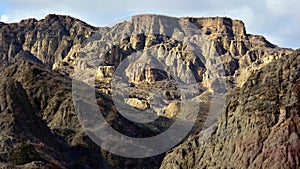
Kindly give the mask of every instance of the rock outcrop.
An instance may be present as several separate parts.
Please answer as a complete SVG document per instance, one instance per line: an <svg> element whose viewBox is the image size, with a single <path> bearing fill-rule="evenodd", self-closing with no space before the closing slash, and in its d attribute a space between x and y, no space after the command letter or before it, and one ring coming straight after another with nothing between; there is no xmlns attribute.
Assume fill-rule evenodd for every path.
<svg viewBox="0 0 300 169"><path fill-rule="evenodd" d="M299 84L299 50L292 54L292 50L280 48L267 41L263 36L247 34L243 21L222 17L198 18L177 18L155 15L138 15L127 21L108 27L97 28L69 16L50 15L41 20L29 19L10 24L0 23L0 151L0 167L9 168L173 168L299 168L300 143L299 138ZM148 158L137 159L121 157L104 150L92 141L82 127L76 114L72 97L72 77L86 76L87 82L92 81L95 88L96 102L107 122L117 131L131 137L143 138L155 136L163 132L172 125L176 116L182 109L188 113L190 106L183 103L187 98L200 107L199 116L189 137L169 152L165 158L163 154ZM113 80L120 80L119 87L129 89L128 95L123 101L139 110L153 109L160 116L154 122L143 124L130 121L121 115L111 97ZM218 111L218 106L209 108L214 93L222 95L227 92L228 100L215 128L215 119L205 119L209 110ZM209 122L208 129L213 135L206 140L200 140L205 133L200 131L205 120Z"/></svg>
<svg viewBox="0 0 300 169"><path fill-rule="evenodd" d="M30 19L24 20L19 23L7 24L2 24L0 28L1 36L1 41L0 45L1 53L1 63L0 68L21 58L25 58L39 62L68 74L72 73L74 66L81 64L84 68L86 65L77 60L83 47L87 49L99 49L97 53L104 61L106 65L113 65L116 71L118 65L127 57L145 49L150 49L149 55L153 55L164 59L163 63L166 72L172 71L172 76L176 76L185 81L189 79L193 76L197 81L203 82L203 85L213 91L213 84L218 73L213 65L219 65L229 79L241 86L249 75L248 71L254 71L262 67L261 65L265 64L290 52L290 50L279 48L269 42L262 36L247 34L243 22L238 20L232 20L229 18L218 17L206 18L177 18L155 15L140 15L132 17L131 21L120 23L110 28L99 28L93 27L77 19L67 16L49 15L44 19L38 21L34 19ZM130 81L137 82L141 81L140 69L146 70L147 67L143 66L139 68L129 65L125 72ZM215 56L220 56L220 60L216 60ZM152 77L146 81L153 81L153 75ZM156 77L157 80L165 77L160 77ZM91 45L83 45L86 42Z"/></svg>
<svg viewBox="0 0 300 169"><path fill-rule="evenodd" d="M1 162L6 162L10 169L20 165L29 166L35 166L33 162L43 162L43 166L47 168L59 167L62 168L97 168L105 166L101 157L101 153L100 149L93 149L98 147L90 141L83 141L86 136L82 133L80 125L75 114L71 97L70 80L57 72L53 72L41 65L31 62L20 61L6 68L1 74L1 99L1 125L2 131L0 137L6 139L2 142L2 147ZM88 158L91 160L86 159L87 154L95 159Z"/></svg>
<svg viewBox="0 0 300 169"><path fill-rule="evenodd" d="M153 158L135 159L120 157L103 150L90 139L83 129L74 110L74 104L72 98L72 82L70 78L35 62L19 61L8 67L0 74L2 80L0 84L0 108L1 112L0 117L0 128L1 149L0 160L5 163L0 165L0 167L7 166L11 168L22 165L27 166L42 166L50 168L56 167L65 168L140 168L143 166L148 166L152 168L158 168L163 155L159 155ZM162 119L164 123L158 122L146 125L138 125L122 117L117 111L111 99L107 95L97 92L97 102L106 119L110 125L120 132L125 133L133 137L146 137L157 134L162 130L168 126L168 119Z"/></svg>
<svg viewBox="0 0 300 169"><path fill-rule="evenodd" d="M99 58L105 64L111 65L117 67L122 61L131 56L135 62L128 65L126 70L126 75L130 81L135 82L143 81L145 79L140 77L140 72L145 71L150 67L159 66L156 64L162 64L163 70L179 78L184 81L188 81L191 77L189 70L192 70L192 75L197 81L201 81L208 88L213 90L214 76L221 73L216 71L222 69L224 75L235 82L238 86L242 85L249 75L242 71L254 71L261 68L262 66L291 52L289 49L283 49L276 46L267 41L263 36L247 34L243 22L238 20L233 20L229 18L218 17L210 18L173 18L155 15L140 15L132 17L131 21L118 24L110 29L105 31L99 30L103 37L94 40L95 42L87 45L85 49L98 49L100 53L95 53L100 56L107 52L107 54ZM112 45L111 49L108 52L106 45ZM107 31L110 32L107 36L102 35ZM105 45L99 45L102 43L108 43Z"/></svg>
<svg viewBox="0 0 300 169"><path fill-rule="evenodd" d="M297 51L288 56L282 58L269 64L256 72L246 81L244 85L228 95L229 99L224 110L219 118L218 125L213 134L207 141L201 141L202 135L205 131L191 137L185 142L170 152L165 158L162 164L161 168L224 168L287 168L299 168L300 150L299 128L300 96L300 74L300 50Z"/></svg>
<svg viewBox="0 0 300 169"><path fill-rule="evenodd" d="M23 20L19 23L5 24L0 25L0 41L1 39L0 48L1 52L0 59L1 61L5 61L12 62L17 54L26 52L30 55L43 62L46 66L52 67L55 63L57 64L65 58L70 58L74 57L79 50L84 41L86 41L96 29L96 28L89 25L77 19L73 18L69 16L64 16L50 14L46 18L39 21L35 19L31 19Z"/></svg>
<svg viewBox="0 0 300 169"><path fill-rule="evenodd" d="M107 29L100 29L83 48L82 57L78 59L77 67L93 70L93 66L98 65L113 66L117 76L123 76L125 82L136 84L145 82L152 84L175 80L175 83L182 83L186 86L198 83L201 87L210 92L223 93L236 86L242 86L251 74L265 65L290 53L292 50L288 49L284 49L270 43L264 37L257 35L251 35L246 33L245 27L242 21L222 17L202 18L173 18L164 16L152 15L139 15L134 17L129 21L123 22ZM96 79L103 82L98 83L97 87L110 94L110 81ZM163 90L164 98L169 91ZM148 98L137 98L143 102ZM98 71L96 66L93 71ZM161 102L165 104L169 104L169 102ZM144 91L145 94L151 91ZM136 90L144 90L142 89L133 89Z"/></svg>

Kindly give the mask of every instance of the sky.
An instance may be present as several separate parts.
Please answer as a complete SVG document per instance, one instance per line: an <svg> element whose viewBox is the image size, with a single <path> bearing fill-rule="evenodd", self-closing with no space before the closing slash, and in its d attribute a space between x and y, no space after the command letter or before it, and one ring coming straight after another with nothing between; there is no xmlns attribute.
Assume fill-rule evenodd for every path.
<svg viewBox="0 0 300 169"><path fill-rule="evenodd" d="M247 33L263 35L271 42L281 47L293 48L295 49L300 48L300 15L298 11L300 4L300 0L208 0L204 1L200 0L0 0L0 21L9 23L13 22L17 22L23 19L32 18L42 19L49 14L57 14L70 15L86 22L94 26L110 26L114 23L127 19L131 16L139 14L159 14L178 17L186 17L225 16L234 19L241 19L245 24Z"/></svg>

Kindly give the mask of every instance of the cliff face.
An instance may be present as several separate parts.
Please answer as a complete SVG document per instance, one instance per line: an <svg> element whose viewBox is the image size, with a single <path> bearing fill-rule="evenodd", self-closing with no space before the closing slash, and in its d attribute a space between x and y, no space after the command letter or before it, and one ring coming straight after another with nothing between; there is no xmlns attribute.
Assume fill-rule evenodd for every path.
<svg viewBox="0 0 300 169"><path fill-rule="evenodd" d="M124 73L129 82L141 87L143 89L132 89L140 91L143 90L144 96L140 97L132 95L130 97L139 99L143 102L150 104L147 93L149 93L145 86L139 84L148 84L163 83L175 79L179 82L187 84L198 83L202 87L204 91L215 92L225 92L236 86L242 86L251 74L263 67L267 64L288 54L292 50L280 48L270 43L263 36L247 34L243 22L238 20L233 20L229 18L218 17L206 18L173 18L164 16L152 15L139 15L134 17L129 21L123 22L116 25L111 28L104 29L99 29L99 32L92 36L83 49L83 57L71 62L81 69L91 69L91 71L98 71L98 75L103 73L98 70L104 70L107 66L111 66L117 73L122 74ZM109 93L111 89L109 87L111 81L97 80L104 82L98 86L104 92ZM178 91L170 91L162 89L163 97L169 97L166 93L178 93ZM97 70L96 66L93 70L90 65L101 65ZM166 107L157 111L164 112ZM164 104L169 104L168 101L158 107L163 107ZM179 98L174 94L173 100ZM92 62L95 60L99 62Z"/></svg>
<svg viewBox="0 0 300 169"><path fill-rule="evenodd" d="M146 56L137 60L137 63L130 63L125 71L127 76L131 82L138 82L143 80L150 81L152 79L139 79L141 70L156 64L153 60L158 59L164 66L163 70L170 73L184 81L188 81L191 72L196 80L202 82L205 87L214 90L212 85L216 77L219 73L220 67L227 78L234 82L240 87L249 76L249 71L254 71L260 68L264 65L291 52L291 50L280 48L270 43L262 36L247 34L243 22L238 20L232 20L228 18L214 17L216 18L174 18L152 15L135 16L128 22L120 23L108 30L100 31L101 37L97 39L95 37L94 43L90 43L85 47L87 50L97 48L99 51L93 54L99 55L103 59L100 64L115 66L115 70L119 64L130 55L133 59L135 55ZM139 61L145 64L138 64ZM107 48L112 48L108 51L107 52ZM101 43L107 43L102 46Z"/></svg>
<svg viewBox="0 0 300 169"><path fill-rule="evenodd" d="M147 158L140 160L120 157L103 150L90 139L81 126L74 108L72 97L72 82L70 78L37 63L24 61L19 61L8 67L0 74L2 80L0 84L0 108L1 112L0 117L1 122L0 127L2 129L0 134L1 142L1 150L0 159L6 165L0 163L0 167L7 166L10 168L20 165L25 165L24 168L29 167L37 167L41 166L51 168L55 167L68 168L140 168L143 166L149 166L152 168L157 168L163 157L162 155L151 158ZM133 137L147 137L158 133L168 125L168 119L164 119L164 123L157 122L149 125L138 125L124 118L117 112L111 99L106 95L96 92L98 105L109 124L119 131ZM33 152L26 152L31 148ZM36 163L38 161L43 163Z"/></svg>
<svg viewBox="0 0 300 169"><path fill-rule="evenodd" d="M0 36L1 44L0 42L1 58L0 56L1 61L10 62L15 60L16 55L20 54L24 57L34 56L35 59L38 59L48 66L52 67L54 63L60 61L67 56L72 54L68 52L70 52L76 45L81 45L92 33L96 28L93 27L77 19L68 16L48 15L45 19L38 21L34 19L22 20L20 23L6 24L1 25L0 30ZM24 52L28 52L25 55Z"/></svg>
<svg viewBox="0 0 300 169"><path fill-rule="evenodd" d="M2 24L0 28L1 67L21 59L25 59L43 63L55 69L69 73L73 72L73 67L78 64L77 58L82 48L91 49L99 49L98 54L102 57L106 52L105 59L105 64L114 65L116 69L120 62L127 57L147 48L151 50L151 55L162 55L165 65L171 67L177 66L173 69L175 74L183 80L189 79L189 69L192 69L193 75L199 81L203 81L204 86L213 90L212 84L214 80L212 76L208 76L208 74L216 74L214 65L219 64L224 70L225 75L232 78L238 85L242 85L249 75L243 70L252 71L261 67L260 65L265 64L290 52L290 50L279 48L269 42L263 36L251 35L247 34L244 25L242 21L219 17L211 18L173 18L164 16L152 15L140 15L132 17L131 21L120 23L111 28L95 28L77 19L67 16L48 15L45 19L38 21L34 19L23 20L19 23L7 24ZM139 81L138 78L140 70L130 65L126 72L129 79L134 82ZM88 42L105 42L103 46ZM220 61L215 61L215 56L220 56ZM82 45L87 41L89 45ZM184 63L188 67L181 67Z"/></svg>
<svg viewBox="0 0 300 169"><path fill-rule="evenodd" d="M234 92L228 95L229 99L226 105L226 108L219 119L217 128L211 138L206 141L201 141L203 132L191 137L185 142L170 152L165 158L162 164L161 168L234 168L299 168L300 150L299 128L300 102L299 98L300 84L299 72L300 58L300 52L299 50L288 56L284 57L269 64L252 75L241 88L237 88Z"/></svg>
<svg viewBox="0 0 300 169"><path fill-rule="evenodd" d="M0 157L0 167L13 168L19 165L24 168L156 168L215 168L219 167L246 168L299 168L299 73L299 50L292 54L292 50L280 48L270 43L262 36L247 34L243 22L222 17L200 18L177 18L154 15L140 15L132 17L131 21L126 21L109 28L99 28L93 27L77 19L67 16L48 15L44 20L30 19L11 24L0 23L0 129L1 152ZM226 109L219 118L217 128L209 128L213 134L207 141L201 142L200 138L204 133L195 133L168 153L161 165L165 153L152 158L136 159L120 157L103 150L91 140L83 130L73 106L71 77L87 76L79 70L90 71L86 78L96 86L96 102L109 124L122 133L132 137L150 137L165 131L174 122L173 118L185 107L180 107L186 96L201 107L194 131L201 130L208 111L212 93L227 94L228 101L225 105ZM157 121L144 125L130 121L121 115L112 101L112 82L120 76L125 76L126 86L122 83L115 87L131 87L125 102L140 110L152 108L160 117ZM196 95L187 95L195 88L181 89L178 84L196 85Z"/></svg>
<svg viewBox="0 0 300 169"><path fill-rule="evenodd" d="M1 138L6 139L2 142L1 158L1 162L4 162L8 168L13 168L19 165L26 165L22 168L40 168L38 167L52 168L56 166L63 168L72 168L75 166L98 168L103 165L99 149L88 150L87 148L80 148L80 144L85 144L95 148L94 144L87 141L82 141L84 135L79 131L81 127L75 114L71 98L70 87L71 83L69 79L56 72L53 72L42 65L30 62L20 61L5 69L1 74L1 95L0 99L1 107ZM78 161L85 159L83 158L88 154L96 160L90 160L87 165Z"/></svg>

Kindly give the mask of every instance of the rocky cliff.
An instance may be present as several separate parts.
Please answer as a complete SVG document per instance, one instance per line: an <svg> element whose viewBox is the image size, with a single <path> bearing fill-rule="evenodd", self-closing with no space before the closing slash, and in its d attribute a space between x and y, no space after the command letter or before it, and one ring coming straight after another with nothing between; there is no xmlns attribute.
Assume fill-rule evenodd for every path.
<svg viewBox="0 0 300 169"><path fill-rule="evenodd" d="M155 15L141 15L135 16L130 20L116 25L110 28L96 28L69 16L49 15L44 19L38 21L34 19L30 19L24 20L19 23L7 24L2 24L0 29L1 41L0 47L1 51L1 65L6 65L17 60L24 59L31 60L42 63L53 68L70 73L71 69L78 64L77 58L82 48L93 49L99 49L97 53L100 57L104 55L105 62L99 64L114 65L116 69L120 62L124 60L127 56L133 55L138 51L142 51L146 48L151 49L150 55L161 55L165 60L164 64L170 67L174 67L174 74L184 80L188 79L187 73L191 68L196 79L202 81L205 86L212 89L212 85L213 81L211 75L216 73L211 63L219 62L220 66L222 66L227 76L234 76L233 80L240 85L247 79L247 71L252 71L262 64L265 64L290 52L290 50L279 48L269 42L262 36L247 34L243 22L238 20L233 20L229 18L218 17L206 18L177 18ZM132 82L139 81L139 70L129 65L127 70L127 75ZM220 61L215 60L216 55L221 57ZM187 68L180 66L186 64ZM152 79L144 79L150 81Z"/></svg>
<svg viewBox="0 0 300 169"><path fill-rule="evenodd" d="M69 16L50 15L41 20L29 19L10 24L0 23L0 113L0 139L1 143L0 166L6 168L168 168L299 168L299 126L298 122L299 102L299 50L292 54L292 50L281 48L267 41L263 36L247 34L242 21L221 17L199 18L178 18L155 15L139 15L110 27L94 27ZM181 109L189 112L188 107L181 106L186 98L201 108L196 123L190 136L186 138L164 158L165 154L148 158L136 159L120 157L104 150L92 141L84 131L75 111L72 96L72 77L83 77L98 89L95 92L97 104L108 122L116 130L128 136L141 138L153 136L163 132L171 126ZM122 116L113 101L112 92L117 87L128 89L128 95L124 97L125 103L139 110L151 109L160 116L154 123L141 124L131 121ZM216 128L208 126L215 123L216 119L210 119L206 126L213 134L208 140L204 141L200 139L204 132L200 132L203 126L209 111L217 111L218 107L209 107L214 93L228 96L225 109L220 115ZM113 86L118 78L122 79L118 85Z"/></svg>
<svg viewBox="0 0 300 169"><path fill-rule="evenodd" d="M247 34L244 25L242 21L219 17L211 18L174 18L152 15L141 15L133 17L129 22L120 23L108 30L110 33L106 35L107 30L101 32L102 37L93 40L98 43L91 43L86 48L96 48L100 51L96 55L103 55L103 53L107 53L103 58L104 60L102 64L107 65L112 65L116 67L126 58L141 52L139 55L147 54L153 56L157 59L162 59L165 67L164 71L171 72L167 67L174 67L173 74L183 80L189 79L189 69L193 69L193 75L198 81L202 81L205 86L212 89L213 78L211 75L217 74L215 65L219 65L223 70L225 75L232 78L238 85L242 85L245 80L248 76L244 70L251 71L258 69L262 65L279 58L292 50L279 48L269 42L262 36ZM145 69L145 64L139 69L130 64L125 71L130 81L135 82L140 81L140 69ZM145 58L141 62L149 62L148 65L152 62ZM111 50L107 51L107 46L111 46ZM220 56L219 60L216 60L216 56ZM103 47L100 43L106 43ZM147 53L143 52L147 48ZM150 81L152 79L144 79ZM186 64L186 67L181 66Z"/></svg>
<svg viewBox="0 0 300 169"><path fill-rule="evenodd" d="M300 84L299 71L300 73L300 51L298 50L290 55L282 58L269 64L252 75L249 78L241 88L236 88L234 92L227 94L229 98L224 111L219 118L218 125L213 134L208 140L202 142L201 138L205 131L191 137L185 142L170 152L165 158L162 164L161 168L224 168L287 168L300 168L299 160L300 156L299 122L300 102L299 98Z"/></svg>
<svg viewBox="0 0 300 169"><path fill-rule="evenodd" d="M48 15L45 19L38 21L35 19L31 19L23 20L18 23L6 24L2 24L0 28L0 37L1 41L0 46L1 52L1 56L0 58L2 62L12 62L19 59L19 57L23 57L32 59L39 60L48 66L52 67L54 63L56 63L64 58L73 54L72 52L82 44L86 39L90 37L92 33L96 28L89 25L77 19L67 16L52 15Z"/></svg>
<svg viewBox="0 0 300 169"><path fill-rule="evenodd" d="M152 168L157 168L163 156L140 160L120 157L103 150L91 140L83 130L74 109L72 98L72 82L70 78L48 68L43 65L32 62L23 61L19 61L8 67L0 74L1 80L1 97L0 102L1 118L1 149L0 160L9 168L13 168L13 166L26 165L38 168L42 166L48 168L55 168L55 166L61 168L139 168L142 166L148 166ZM162 119L154 124L144 125L138 125L126 119L119 114L115 108L113 103L109 97L101 93L97 93L97 102L99 106L110 125L120 132L125 133L133 137L146 137L157 134L166 127L168 127L168 119ZM42 163L35 163L38 161Z"/></svg>
<svg viewBox="0 0 300 169"><path fill-rule="evenodd" d="M161 83L173 79L186 85L198 82L204 91L215 92L224 92L236 86L242 86L251 74L265 65L290 53L293 50L280 48L267 41L263 36L247 34L244 25L242 21L222 17L200 18L176 18L154 15L139 15L134 17L129 21L123 22L116 25L111 28L101 29L91 38L83 49L82 57L76 61L80 69L87 69L96 65L101 65L90 70L98 71L98 74L103 74L102 70L109 66L118 72L114 75L121 75L124 71L128 82L143 87L132 89L145 93L143 97L130 96L141 100L151 104L147 99L149 91L145 89L145 85L138 85L146 83L149 84ZM111 89L109 88L111 81L100 80L99 87L102 91L109 93ZM162 90L163 93L168 93L173 93L173 99L181 97L177 94L179 90ZM160 108L159 112L166 111ZM165 101L164 104L170 104ZM97 64L94 60L98 60ZM169 97L165 94L164 97Z"/></svg>

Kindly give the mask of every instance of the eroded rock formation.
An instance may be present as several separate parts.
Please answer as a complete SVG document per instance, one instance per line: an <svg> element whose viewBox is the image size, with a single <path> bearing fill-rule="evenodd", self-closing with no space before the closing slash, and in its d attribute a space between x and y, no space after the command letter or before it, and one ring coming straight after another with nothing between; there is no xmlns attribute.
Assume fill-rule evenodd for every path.
<svg viewBox="0 0 300 169"><path fill-rule="evenodd" d="M296 52L271 63L259 70L250 77L241 88L237 88L234 92L228 95L229 99L226 105L226 108L220 117L214 133L208 140L202 141L203 132L191 137L181 145L176 148L165 157L161 168L254 168L299 168L300 165L299 160L300 156L299 121L300 104L299 100L300 82L299 75L300 69L300 52L298 49Z"/></svg>
<svg viewBox="0 0 300 169"><path fill-rule="evenodd" d="M94 27L69 16L49 15L40 21L29 19L11 24L0 23L0 129L0 139L1 143L0 166L8 168L106 168L251 168L299 168L299 52L291 54L292 50L280 48L267 41L263 36L247 34L242 21L221 17L199 18L177 18L155 15L135 15L131 20L120 23L112 27ZM180 144L169 152L161 164L164 154L149 158L135 159L121 157L103 150L91 140L83 130L75 111L72 96L71 76L86 76L81 70L90 70L87 81L93 80L96 87L96 102L109 124L122 133L132 137L151 137L164 131L173 123L173 119L181 109L188 112L188 106L182 106L182 100L188 98L201 107L198 119L190 136ZM152 123L143 125L135 123L121 116L111 98L111 83L116 76L121 75L125 77L126 85L130 90L125 102L140 110L152 108L157 114L164 116ZM205 132L200 132L208 112L213 93L227 93L228 100L225 105L225 109L220 115L216 128L207 126L213 135L206 140L200 140ZM181 88L183 84L189 84L188 88ZM213 106L212 111L222 110ZM209 124L216 124L213 118Z"/></svg>

